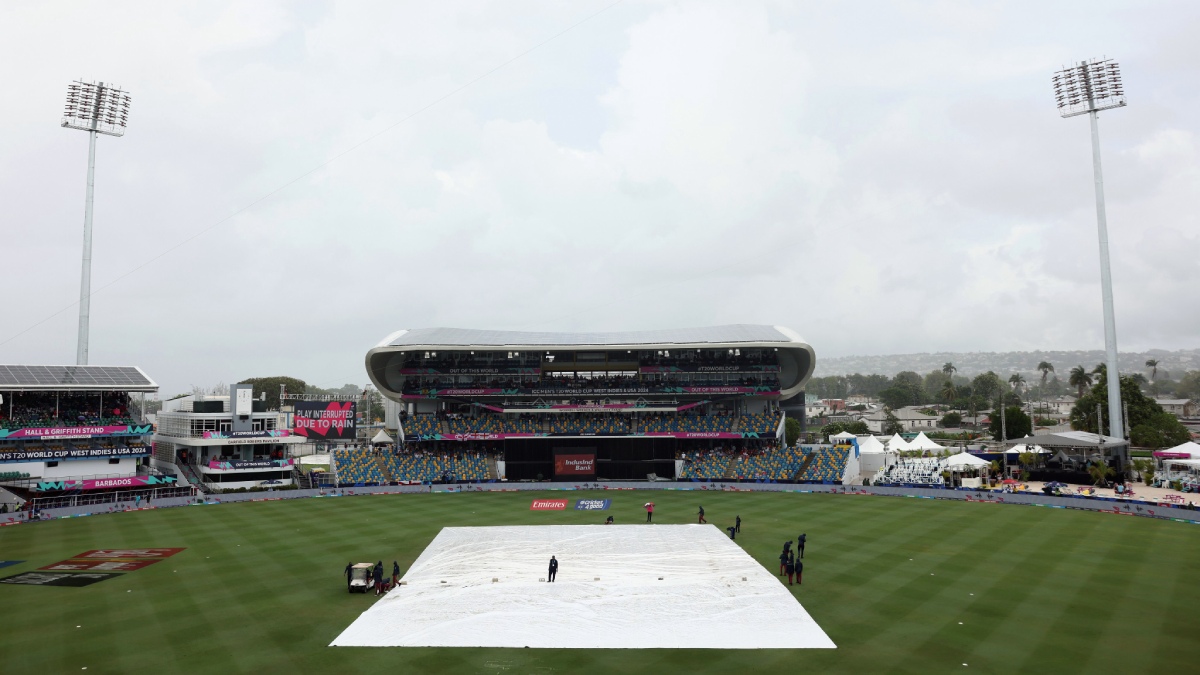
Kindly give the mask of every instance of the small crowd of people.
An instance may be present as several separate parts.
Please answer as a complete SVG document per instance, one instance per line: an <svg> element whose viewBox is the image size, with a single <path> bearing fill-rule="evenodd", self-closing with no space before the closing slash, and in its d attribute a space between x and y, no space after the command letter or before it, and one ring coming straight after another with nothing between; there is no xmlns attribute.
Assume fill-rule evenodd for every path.
<svg viewBox="0 0 1200 675"><path fill-rule="evenodd" d="M392 575L390 581L384 577L384 566L381 560L371 569L369 581L374 590L376 596L383 594L397 586L399 582L400 569L397 561L393 561ZM344 571L348 590L350 590L353 573L354 563L348 563Z"/></svg>

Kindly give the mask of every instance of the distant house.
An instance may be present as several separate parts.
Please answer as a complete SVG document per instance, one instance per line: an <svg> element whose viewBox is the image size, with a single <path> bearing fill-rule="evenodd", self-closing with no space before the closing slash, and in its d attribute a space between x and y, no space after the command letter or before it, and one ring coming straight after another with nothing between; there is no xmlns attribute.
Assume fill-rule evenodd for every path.
<svg viewBox="0 0 1200 675"><path fill-rule="evenodd" d="M914 431L935 429L939 418L929 415L908 408L903 408L892 412L904 431ZM883 410L877 410L862 418L867 424L872 433L883 434L883 427L887 420L887 413Z"/></svg>
<svg viewBox="0 0 1200 675"><path fill-rule="evenodd" d="M1179 417L1193 417L1196 413L1196 404L1190 399L1175 399L1159 398L1154 400L1167 412Z"/></svg>
<svg viewBox="0 0 1200 675"><path fill-rule="evenodd" d="M1070 414L1077 401L1076 397L1070 396L1061 396L1056 398L1045 401L1045 407L1049 409L1051 414L1061 416L1066 416ZM1032 403L1035 409L1040 409L1043 402L1034 400Z"/></svg>

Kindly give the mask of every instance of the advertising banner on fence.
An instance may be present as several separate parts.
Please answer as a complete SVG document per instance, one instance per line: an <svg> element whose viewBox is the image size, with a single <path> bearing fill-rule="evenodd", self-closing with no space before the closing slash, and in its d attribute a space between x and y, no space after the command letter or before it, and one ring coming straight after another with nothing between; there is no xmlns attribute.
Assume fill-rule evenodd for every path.
<svg viewBox="0 0 1200 675"><path fill-rule="evenodd" d="M36 439L51 440L85 439L89 438L122 435L143 435L152 433L152 425L121 425L117 426L89 426L34 428L26 428L14 430L0 429L0 440L32 440Z"/></svg>
<svg viewBox="0 0 1200 675"><path fill-rule="evenodd" d="M149 447L134 448L122 447L120 448L97 448L4 450L0 452L0 463L11 462L29 462L75 460L123 457L140 457L149 455Z"/></svg>
<svg viewBox="0 0 1200 675"><path fill-rule="evenodd" d="M611 500L607 499L582 499L576 501L575 510L607 510L611 504Z"/></svg>
<svg viewBox="0 0 1200 675"><path fill-rule="evenodd" d="M565 510L567 505L567 500L563 499L534 499L529 510Z"/></svg>
<svg viewBox="0 0 1200 675"><path fill-rule="evenodd" d="M356 436L356 401L328 402L315 402L305 401L295 403L294 426L295 434L316 440L354 440Z"/></svg>
<svg viewBox="0 0 1200 675"><path fill-rule="evenodd" d="M208 469L219 470L261 469L286 468L292 466L294 461L292 458L286 459L239 460L209 460Z"/></svg>
<svg viewBox="0 0 1200 675"><path fill-rule="evenodd" d="M39 482L33 489L37 491L56 491L105 489L126 487L159 486L174 486L177 480L175 476L158 476L140 475L134 476L112 478Z"/></svg>
<svg viewBox="0 0 1200 675"><path fill-rule="evenodd" d="M523 395L552 397L619 396L638 396L654 394L682 394L768 396L776 396L780 394L779 386L754 386L636 387L614 388L578 388L572 389L550 388L472 388L450 389L423 388L401 394L404 400L489 396L518 396Z"/></svg>
<svg viewBox="0 0 1200 675"><path fill-rule="evenodd" d="M554 476L565 478L580 478L589 479L595 477L595 448L556 448L553 450L554 456Z"/></svg>

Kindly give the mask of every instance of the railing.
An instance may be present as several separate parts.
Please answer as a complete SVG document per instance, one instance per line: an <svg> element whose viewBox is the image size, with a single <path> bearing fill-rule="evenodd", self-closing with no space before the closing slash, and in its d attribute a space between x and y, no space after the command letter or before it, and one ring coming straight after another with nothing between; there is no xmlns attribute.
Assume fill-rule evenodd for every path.
<svg viewBox="0 0 1200 675"><path fill-rule="evenodd" d="M31 500L33 508L38 510L50 508L58 508L108 504L131 503L139 504L143 502L150 503L161 498L188 497L195 496L196 491L192 486L184 487L162 488L126 491L90 493L84 493L67 496L43 498L35 498Z"/></svg>

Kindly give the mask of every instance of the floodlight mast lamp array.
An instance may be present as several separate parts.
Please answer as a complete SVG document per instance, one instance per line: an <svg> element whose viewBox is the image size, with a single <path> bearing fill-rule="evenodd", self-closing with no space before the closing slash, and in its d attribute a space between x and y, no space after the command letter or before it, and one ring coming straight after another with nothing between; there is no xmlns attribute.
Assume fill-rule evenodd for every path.
<svg viewBox="0 0 1200 675"><path fill-rule="evenodd" d="M77 351L77 365L88 364L88 345L90 318L90 291L95 154L97 133L117 137L125 135L131 97L122 90L102 82L94 83L75 81L69 87L61 127L89 131L89 149L86 193Z"/></svg>
<svg viewBox="0 0 1200 675"><path fill-rule="evenodd" d="M1104 316L1109 417L1109 436L1125 438L1117 361L1117 347L1110 264L1097 115L1099 111L1127 106L1118 63L1110 59L1082 61L1078 65L1058 71L1052 78L1057 106L1063 119L1086 113L1090 119L1099 245Z"/></svg>

